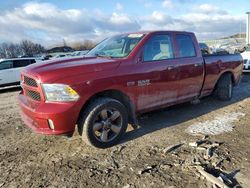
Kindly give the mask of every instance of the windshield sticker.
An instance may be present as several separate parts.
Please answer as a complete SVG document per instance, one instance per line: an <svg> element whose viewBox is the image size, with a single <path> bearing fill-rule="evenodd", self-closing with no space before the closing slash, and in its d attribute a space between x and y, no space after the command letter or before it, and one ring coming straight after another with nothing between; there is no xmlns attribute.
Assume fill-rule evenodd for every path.
<svg viewBox="0 0 250 188"><path fill-rule="evenodd" d="M139 38L143 36L143 34L129 34L128 37L131 38Z"/></svg>

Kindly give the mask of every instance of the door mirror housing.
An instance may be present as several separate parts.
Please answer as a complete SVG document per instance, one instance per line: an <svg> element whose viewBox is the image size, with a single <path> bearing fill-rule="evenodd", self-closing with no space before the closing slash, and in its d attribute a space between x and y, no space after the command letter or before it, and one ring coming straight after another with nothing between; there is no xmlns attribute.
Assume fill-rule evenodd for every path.
<svg viewBox="0 0 250 188"><path fill-rule="evenodd" d="M143 61L142 55L141 57L140 55L137 59L137 63L142 63Z"/></svg>

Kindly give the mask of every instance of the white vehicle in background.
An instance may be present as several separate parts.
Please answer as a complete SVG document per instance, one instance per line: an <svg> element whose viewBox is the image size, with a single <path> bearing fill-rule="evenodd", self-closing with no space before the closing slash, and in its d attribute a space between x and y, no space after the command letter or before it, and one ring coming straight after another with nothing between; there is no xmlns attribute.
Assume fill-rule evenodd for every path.
<svg viewBox="0 0 250 188"><path fill-rule="evenodd" d="M53 59L64 58L70 57L73 56L69 53L62 53L55 55L49 59Z"/></svg>
<svg viewBox="0 0 250 188"><path fill-rule="evenodd" d="M82 51L76 51L72 53L72 56L83 56L87 54L89 50L84 50Z"/></svg>
<svg viewBox="0 0 250 188"><path fill-rule="evenodd" d="M244 63L244 67L243 72L250 72L250 47L249 45L243 53L241 53L241 57L242 56Z"/></svg>
<svg viewBox="0 0 250 188"><path fill-rule="evenodd" d="M1 59L0 62L0 87L3 87L13 85L19 85L20 83L20 73L21 71L24 67L37 62L35 58L15 58L13 59Z"/></svg>

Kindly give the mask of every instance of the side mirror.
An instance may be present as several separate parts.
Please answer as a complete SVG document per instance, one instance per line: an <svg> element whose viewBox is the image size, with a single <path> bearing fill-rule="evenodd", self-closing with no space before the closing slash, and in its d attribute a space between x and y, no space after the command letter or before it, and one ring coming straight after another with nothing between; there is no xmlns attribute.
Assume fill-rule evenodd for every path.
<svg viewBox="0 0 250 188"><path fill-rule="evenodd" d="M139 58L138 56L137 63L142 63L143 61L143 59L141 55Z"/></svg>

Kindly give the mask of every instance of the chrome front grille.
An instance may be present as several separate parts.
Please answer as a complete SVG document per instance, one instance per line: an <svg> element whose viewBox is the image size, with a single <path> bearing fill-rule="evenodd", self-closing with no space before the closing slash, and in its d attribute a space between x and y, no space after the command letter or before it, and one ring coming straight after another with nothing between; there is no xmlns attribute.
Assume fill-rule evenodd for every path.
<svg viewBox="0 0 250 188"><path fill-rule="evenodd" d="M36 91L26 90L25 91L26 95L32 99L36 101L41 101L41 97L40 93Z"/></svg>
<svg viewBox="0 0 250 188"><path fill-rule="evenodd" d="M27 86L38 87L37 82L32 78L25 76L24 76L23 80L24 78L23 82L24 80L24 84L29 85Z"/></svg>

